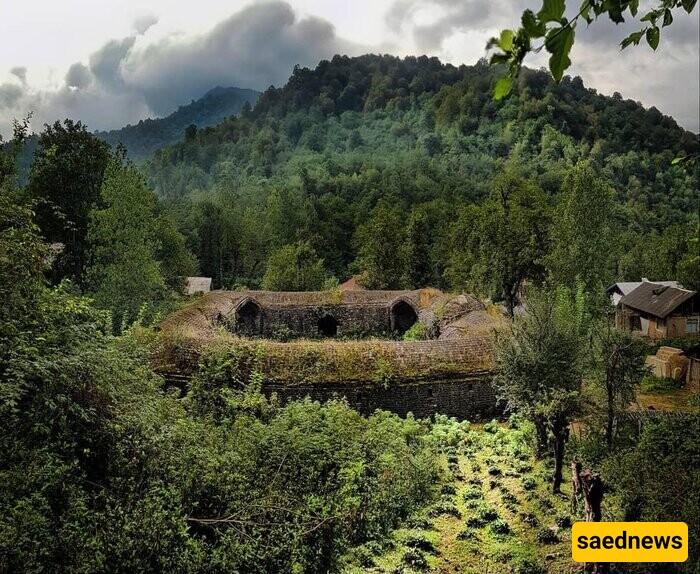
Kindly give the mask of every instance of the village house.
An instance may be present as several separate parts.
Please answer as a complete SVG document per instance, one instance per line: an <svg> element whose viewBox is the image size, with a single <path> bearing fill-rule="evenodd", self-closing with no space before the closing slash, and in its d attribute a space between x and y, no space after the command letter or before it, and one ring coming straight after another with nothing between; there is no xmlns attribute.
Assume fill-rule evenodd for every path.
<svg viewBox="0 0 700 574"><path fill-rule="evenodd" d="M630 282L617 282L607 288L606 292L610 297L613 306L617 306L621 299L623 297L629 294L634 290L645 282L650 282L659 285L673 287L679 289L683 289L683 285L676 281L650 281L646 278L642 278L642 281Z"/></svg>
<svg viewBox="0 0 700 574"><path fill-rule="evenodd" d="M616 323L618 327L640 332L653 340L664 338L692 338L700 336L700 302L696 292L662 284L647 282L642 282L639 286L627 294L621 297L616 309Z"/></svg>

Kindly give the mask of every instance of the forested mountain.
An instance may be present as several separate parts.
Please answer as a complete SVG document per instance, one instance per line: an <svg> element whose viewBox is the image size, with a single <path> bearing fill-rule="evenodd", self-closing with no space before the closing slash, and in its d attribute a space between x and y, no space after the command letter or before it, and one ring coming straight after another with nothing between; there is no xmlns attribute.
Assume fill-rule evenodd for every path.
<svg viewBox="0 0 700 574"><path fill-rule="evenodd" d="M193 124L197 129L215 125L232 115L240 114L246 103L254 105L261 93L254 90L231 87L215 87L200 98L180 107L173 113L163 118L141 120L137 125L128 125L120 129L96 132L97 137L106 142L114 149L121 142L127 149L129 158L137 162L147 159L159 148L173 144L185 138L187 128ZM38 135L34 134L28 137L18 158L18 174L21 183L25 184L37 147ZM5 143L9 150L10 143Z"/></svg>
<svg viewBox="0 0 700 574"><path fill-rule="evenodd" d="M178 108L175 112L163 118L141 120L137 125L129 125L117 130L95 132L98 137L114 147L121 142L127 149L130 158L135 161L146 159L152 155L154 151L162 147L176 143L185 138L185 130L191 125L201 128L215 125L230 116L239 114L246 103L254 106L260 94L254 90L231 87L215 87L200 98Z"/></svg>
<svg viewBox="0 0 700 574"><path fill-rule="evenodd" d="M498 182L506 177L506 187L529 188L542 203L542 220L526 233L540 235L540 247L529 255L532 264L519 274L532 277L552 272L553 243L567 241L546 221L548 212L567 208L562 197L583 192L566 186L598 184L601 194L582 210L593 208L602 214L601 229L584 229L582 233L598 237L607 256L596 273L598 281L678 274L678 264L696 230L697 175L671 163L674 157L698 151L698 137L678 126L672 118L615 94L610 98L585 87L581 78L566 78L557 86L546 71L524 70L510 97L494 102L493 85L502 72L481 62L474 66L447 66L435 58L367 55L355 58L337 56L313 69L296 68L285 87L265 91L253 109L155 154L150 164L150 179L161 198L166 199L199 259L202 274L213 276L218 285L278 286L267 263L286 258L292 266L309 257L322 259L328 275L343 279L352 273L365 272L368 286L389 287L430 284L448 288L467 288L504 298L502 280L489 276L499 241L488 234L502 224L488 219L500 210L507 215L510 208L498 199ZM563 218L576 224L574 212ZM582 203L577 199L568 203L571 208Z"/></svg>

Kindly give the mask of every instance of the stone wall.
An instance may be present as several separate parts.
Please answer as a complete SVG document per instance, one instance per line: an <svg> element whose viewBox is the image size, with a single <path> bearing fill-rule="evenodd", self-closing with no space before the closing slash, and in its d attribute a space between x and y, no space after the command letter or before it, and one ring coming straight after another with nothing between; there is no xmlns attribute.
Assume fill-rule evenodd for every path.
<svg viewBox="0 0 700 574"><path fill-rule="evenodd" d="M503 405L498 405L489 377L485 376L465 379L393 384L386 387L374 384L336 384L286 385L279 383L267 383L262 387L267 396L276 393L281 402L308 397L313 400L322 401L343 397L362 414L370 414L376 409L383 409L405 417L410 411L416 418L425 418L440 414L464 420L477 421L486 420L503 415Z"/></svg>
<svg viewBox="0 0 700 574"><path fill-rule="evenodd" d="M325 305L316 307L296 307L286 308L282 307L266 308L261 308L262 322L262 330L258 334L264 337L271 337L278 336L286 330L296 337L315 338L322 336L354 336L374 334L389 334L392 330L391 314L386 306L373 306ZM323 321L335 324L335 333L323 333Z"/></svg>
<svg viewBox="0 0 700 574"><path fill-rule="evenodd" d="M493 391L490 372L493 366L493 333L500 323L500 317L492 313L477 299L468 295L450 296L435 290L425 289L414 291L339 291L296 293L258 291L212 292L196 300L161 323L161 344L153 359L155 368L164 374L168 382L183 389L202 361L210 361L222 366L216 384L239 385L255 372L263 381L263 390L268 396L274 393L283 401L307 397L323 402L341 396L362 413L370 413L379 408L404 416L410 412L420 418L443 414L461 419L482 420L502 414ZM401 334L419 318L433 339L424 341L407 341L365 338L369 335ZM302 338L289 342L280 341L287 335ZM333 337L348 337L353 340L338 340Z"/></svg>

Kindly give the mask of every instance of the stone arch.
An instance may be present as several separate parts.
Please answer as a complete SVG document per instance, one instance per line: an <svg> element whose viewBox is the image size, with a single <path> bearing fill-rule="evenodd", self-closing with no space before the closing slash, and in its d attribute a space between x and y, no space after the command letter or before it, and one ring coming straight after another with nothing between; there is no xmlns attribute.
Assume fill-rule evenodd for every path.
<svg viewBox="0 0 700 574"><path fill-rule="evenodd" d="M251 298L245 298L237 307L235 313L235 331L240 334L250 336L257 335L261 335L263 331L263 312L261 307L258 302Z"/></svg>
<svg viewBox="0 0 700 574"><path fill-rule="evenodd" d="M338 327L339 323L337 319L330 314L326 314L319 318L317 323L319 335L325 337L333 337L337 336Z"/></svg>
<svg viewBox="0 0 700 574"><path fill-rule="evenodd" d="M406 299L401 298L392 303L390 309L391 327L392 331L402 334L409 330L418 320L418 314L414 305Z"/></svg>

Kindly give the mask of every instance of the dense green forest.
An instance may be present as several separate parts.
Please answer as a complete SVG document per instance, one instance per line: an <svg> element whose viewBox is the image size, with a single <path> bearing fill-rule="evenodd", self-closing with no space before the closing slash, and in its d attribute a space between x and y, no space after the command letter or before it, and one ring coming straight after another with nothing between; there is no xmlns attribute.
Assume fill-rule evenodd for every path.
<svg viewBox="0 0 700 574"><path fill-rule="evenodd" d="M378 287L437 286L449 289L469 289L504 300L524 276L536 279L553 270L552 253L558 243L569 241L551 221L555 210L580 209L568 215L571 225L590 226L604 248L592 273L603 283L617 279L674 277L694 286L698 264L683 259L697 233L697 175L670 163L675 156L698 152L698 138L655 109L647 109L616 94L609 98L584 87L582 79L565 77L557 86L546 71L524 70L510 97L494 102L491 89L500 72L484 63L456 68L432 58L369 56L351 58L338 56L313 70L297 68L284 88L267 90L252 110L197 133L196 137L157 152L148 167L150 181L186 236L188 245L198 258L202 275L213 276L216 286L262 285L269 261L277 263L284 252L291 266L291 254L303 244L323 263L327 278L343 279L364 272L367 285ZM521 225L521 237L529 238L525 266L503 282L498 269L502 226ZM509 218L506 194L517 204L519 192L536 204L522 222ZM568 194L584 193L589 180L597 183L599 197L587 197L591 204L567 203ZM293 283L267 286L295 288ZM322 287L322 277L312 287Z"/></svg>

